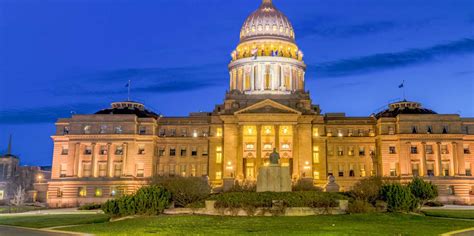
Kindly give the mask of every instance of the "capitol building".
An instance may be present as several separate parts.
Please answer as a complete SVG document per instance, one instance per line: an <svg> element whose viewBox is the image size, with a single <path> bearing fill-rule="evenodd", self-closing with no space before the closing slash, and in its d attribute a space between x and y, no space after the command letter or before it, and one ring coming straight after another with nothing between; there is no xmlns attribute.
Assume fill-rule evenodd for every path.
<svg viewBox="0 0 474 236"><path fill-rule="evenodd" d="M342 113L321 113L320 107L314 104L305 88L305 71L304 54L295 41L296 33L288 18L274 6L271 0L264 0L259 8L246 19L240 31L240 41L231 55L229 66L229 91L225 95L223 103L216 105L214 111L193 113L186 117L170 117L158 115L139 102L128 101L112 103L110 107L93 114L78 114L71 117L58 119L56 132L52 137L54 144L52 171L52 178L48 185L48 204L52 207L63 207L102 202L121 194L131 193L148 183L153 176L203 176L208 178L211 185L217 189L235 181L255 181L260 167L267 165L275 147L281 157L281 165L290 167L292 181L303 179L313 182L315 186L325 186L329 175L334 176L342 191L348 191L357 181L370 176L381 176L404 182L410 181L414 176L419 176L439 186L439 201L474 204L474 178L472 174L474 166L474 118L463 118L456 114L439 114L417 102L403 100L388 105L385 111L365 117L349 117Z"/></svg>

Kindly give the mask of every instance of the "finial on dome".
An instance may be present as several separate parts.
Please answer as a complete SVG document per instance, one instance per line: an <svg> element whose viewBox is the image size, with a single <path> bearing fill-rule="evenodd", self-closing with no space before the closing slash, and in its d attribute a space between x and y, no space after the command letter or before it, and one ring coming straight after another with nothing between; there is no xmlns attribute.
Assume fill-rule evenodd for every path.
<svg viewBox="0 0 474 236"><path fill-rule="evenodd" d="M272 0L263 0L263 3L261 4L272 4Z"/></svg>

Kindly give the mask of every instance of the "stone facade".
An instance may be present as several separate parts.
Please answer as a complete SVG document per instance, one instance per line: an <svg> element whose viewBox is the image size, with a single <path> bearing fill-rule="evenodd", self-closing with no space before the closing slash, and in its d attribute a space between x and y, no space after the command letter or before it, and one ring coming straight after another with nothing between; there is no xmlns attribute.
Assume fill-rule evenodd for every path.
<svg viewBox="0 0 474 236"><path fill-rule="evenodd" d="M407 182L414 176L421 176L439 186L442 201L474 203L474 179L471 171L474 166L474 119L461 117L455 114L437 114L415 102L402 101L391 104L383 112L365 117L348 117L342 113L322 114L318 105L314 105L304 87L305 66L302 53L296 45L294 32L287 18L275 8L270 0L265 0L258 10L248 18L241 32L241 41L232 55L230 66L230 92L226 93L224 102L208 113L193 113L186 117L164 117L147 110L143 104L128 101L113 103L112 107L91 115L77 115L56 121L57 131L52 137L54 142L52 179L48 184L48 201L51 207L72 206L85 203L100 202L118 195L134 192L154 176L206 176L214 187L222 187L224 180L255 181L259 168L268 165L268 159L274 148L280 153L282 166L288 167L293 181L303 178L311 181L318 186L324 186L329 175L335 176L342 191L348 190L360 179L370 176L384 176Z"/></svg>

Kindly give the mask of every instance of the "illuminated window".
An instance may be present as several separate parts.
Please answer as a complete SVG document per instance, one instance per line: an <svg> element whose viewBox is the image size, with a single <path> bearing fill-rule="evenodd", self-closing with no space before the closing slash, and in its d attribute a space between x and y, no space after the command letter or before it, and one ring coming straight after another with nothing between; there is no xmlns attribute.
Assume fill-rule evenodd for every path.
<svg viewBox="0 0 474 236"><path fill-rule="evenodd" d="M115 134L122 134L123 132L122 126L119 126L115 127Z"/></svg>
<svg viewBox="0 0 474 236"><path fill-rule="evenodd" d="M426 154L433 154L433 146L431 145L426 145Z"/></svg>
<svg viewBox="0 0 474 236"><path fill-rule="evenodd" d="M353 156L354 154L354 147L349 147L348 150L348 154L349 156Z"/></svg>
<svg viewBox="0 0 474 236"><path fill-rule="evenodd" d="M319 135L319 129L317 128L313 128L313 135L314 137L318 137Z"/></svg>
<svg viewBox="0 0 474 236"><path fill-rule="evenodd" d="M180 156L183 157L187 156L187 149L184 147L182 147L180 151Z"/></svg>
<svg viewBox="0 0 474 236"><path fill-rule="evenodd" d="M138 155L144 155L145 153L145 146L143 145L139 145L138 150Z"/></svg>
<svg viewBox="0 0 474 236"><path fill-rule="evenodd" d="M100 145L99 155L107 155L107 146L103 145L101 147Z"/></svg>
<svg viewBox="0 0 474 236"><path fill-rule="evenodd" d="M264 128L265 132L266 135L270 135L272 132L272 128L268 126Z"/></svg>
<svg viewBox="0 0 474 236"><path fill-rule="evenodd" d="M78 196L81 197L85 197L87 196L87 192L86 187L79 187L78 190Z"/></svg>
<svg viewBox="0 0 474 236"><path fill-rule="evenodd" d="M198 136L198 131L196 130L194 130L192 135L193 135L194 138L197 138Z"/></svg>
<svg viewBox="0 0 474 236"><path fill-rule="evenodd" d="M397 170L396 165L398 164L394 163L390 163L390 176L392 177L396 177L397 175Z"/></svg>
<svg viewBox="0 0 474 236"><path fill-rule="evenodd" d="M272 150L273 149L273 145L270 143L266 143L263 145L263 149L266 150Z"/></svg>
<svg viewBox="0 0 474 236"><path fill-rule="evenodd" d="M472 176L471 165L471 163L470 162L466 162L465 164L465 168L466 176Z"/></svg>
<svg viewBox="0 0 474 236"><path fill-rule="evenodd" d="M360 164L360 177L366 177L366 173L365 164Z"/></svg>
<svg viewBox="0 0 474 236"><path fill-rule="evenodd" d="M313 174L314 179L319 180L320 178L320 172L318 171L314 171Z"/></svg>
<svg viewBox="0 0 474 236"><path fill-rule="evenodd" d="M193 177L197 176L197 169L195 164L191 164L191 176Z"/></svg>
<svg viewBox="0 0 474 236"><path fill-rule="evenodd" d="M222 137L223 133L222 128L217 128L216 132L216 136L218 137Z"/></svg>
<svg viewBox="0 0 474 236"><path fill-rule="evenodd" d="M123 155L123 146L117 146L115 151L115 155Z"/></svg>
<svg viewBox="0 0 474 236"><path fill-rule="evenodd" d="M217 164L221 164L222 162L222 148L223 147L220 146L216 147L216 162Z"/></svg>
<svg viewBox="0 0 474 236"><path fill-rule="evenodd" d="M222 172L221 171L217 171L216 174L216 178L217 180L221 180L222 178Z"/></svg>
<svg viewBox="0 0 474 236"><path fill-rule="evenodd" d="M313 149L313 163L317 164L320 163L319 150L319 146L314 146Z"/></svg>
<svg viewBox="0 0 474 236"><path fill-rule="evenodd" d="M67 126L66 125L63 129L63 135L65 135L69 134L69 127Z"/></svg>
<svg viewBox="0 0 474 236"><path fill-rule="evenodd" d="M338 137L343 137L343 131L340 129L338 129Z"/></svg>
<svg viewBox="0 0 474 236"><path fill-rule="evenodd" d="M416 177L419 176L419 164L417 163L412 163L412 175Z"/></svg>
<svg viewBox="0 0 474 236"><path fill-rule="evenodd" d="M158 152L158 156L161 157L165 155L165 151L164 147L159 147Z"/></svg>
<svg viewBox="0 0 474 236"><path fill-rule="evenodd" d="M342 146L338 146L337 150L338 149L337 151L338 155L339 156L343 156L344 154L344 150Z"/></svg>
<svg viewBox="0 0 474 236"><path fill-rule="evenodd" d="M289 150L290 148L290 144L286 143L282 144L282 149L285 150Z"/></svg>
<svg viewBox="0 0 474 236"><path fill-rule="evenodd" d="M394 135L395 133L394 127L389 127L389 132L388 130L389 135Z"/></svg>
<svg viewBox="0 0 474 236"><path fill-rule="evenodd" d="M60 177L62 178L67 176L67 164L61 164L60 167Z"/></svg>
<svg viewBox="0 0 474 236"><path fill-rule="evenodd" d="M0 200L4 200L4 197L5 193L4 195L4 190L0 190Z"/></svg>
<svg viewBox="0 0 474 236"><path fill-rule="evenodd" d="M366 147L359 147L359 156L365 156L366 155L365 148Z"/></svg>
<svg viewBox="0 0 474 236"><path fill-rule="evenodd" d="M142 163L140 163L136 165L136 177L141 178L145 177L144 176L144 164Z"/></svg>
<svg viewBox="0 0 474 236"><path fill-rule="evenodd" d="M254 150L255 148L255 144L251 143L247 143L246 146L246 150Z"/></svg>
<svg viewBox="0 0 474 236"><path fill-rule="evenodd" d="M441 153L444 154L449 154L448 145L441 145Z"/></svg>
<svg viewBox="0 0 474 236"><path fill-rule="evenodd" d="M95 197L102 197L103 193L102 188L95 188Z"/></svg>
<svg viewBox="0 0 474 236"><path fill-rule="evenodd" d="M202 176L207 176L208 173L207 168L207 164L203 164L205 165L201 165L202 171L201 169L202 173L201 172Z"/></svg>
<svg viewBox="0 0 474 236"><path fill-rule="evenodd" d="M186 164L181 164L180 167L180 175L183 177L187 176L186 175L186 166L187 168Z"/></svg>
<svg viewBox="0 0 474 236"><path fill-rule="evenodd" d="M285 135L289 134L289 130L288 127L283 127L282 129L282 133Z"/></svg>
<svg viewBox="0 0 474 236"><path fill-rule="evenodd" d="M84 125L83 131L84 129L84 134L90 134L91 132L91 126L90 125L86 125L85 127Z"/></svg>
<svg viewBox="0 0 474 236"><path fill-rule="evenodd" d="M451 175L449 173L449 163L443 163L442 166L442 172L443 176L447 176Z"/></svg>

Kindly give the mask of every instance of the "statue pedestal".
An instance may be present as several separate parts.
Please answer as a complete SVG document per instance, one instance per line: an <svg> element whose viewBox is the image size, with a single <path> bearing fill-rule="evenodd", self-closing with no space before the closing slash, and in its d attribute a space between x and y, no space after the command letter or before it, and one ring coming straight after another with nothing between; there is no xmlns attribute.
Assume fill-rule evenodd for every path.
<svg viewBox="0 0 474 236"><path fill-rule="evenodd" d="M264 166L259 169L259 174L257 177L257 192L291 192L292 190L290 171L289 167L283 167L279 165L272 164L268 166Z"/></svg>

